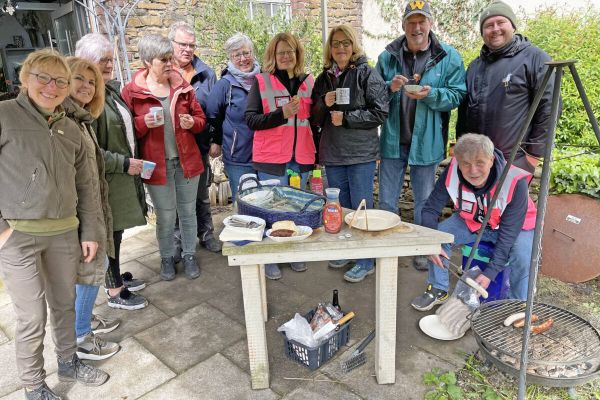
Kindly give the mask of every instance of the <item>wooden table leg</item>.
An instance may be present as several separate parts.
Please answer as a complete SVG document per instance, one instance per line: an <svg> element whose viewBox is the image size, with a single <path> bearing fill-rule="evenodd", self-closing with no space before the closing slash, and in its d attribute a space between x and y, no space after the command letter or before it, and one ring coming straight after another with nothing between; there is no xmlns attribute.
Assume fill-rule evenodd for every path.
<svg viewBox="0 0 600 400"><path fill-rule="evenodd" d="M396 339L397 275L398 261L397 257L389 257L385 258L378 258L376 266L376 333L375 340L376 352L375 357L376 377L379 384L391 384L395 383L395 363Z"/></svg>
<svg viewBox="0 0 600 400"><path fill-rule="evenodd" d="M264 389L269 387L269 373L268 354L263 306L263 298L261 286L261 274L259 265L242 265L240 268L244 307L247 338L250 369L252 389Z"/></svg>
<svg viewBox="0 0 600 400"><path fill-rule="evenodd" d="M266 287L266 283L265 268L264 264L260 264L260 273L261 295L261 301L263 313L263 316L264 322L268 322L268 310L267 306Z"/></svg>

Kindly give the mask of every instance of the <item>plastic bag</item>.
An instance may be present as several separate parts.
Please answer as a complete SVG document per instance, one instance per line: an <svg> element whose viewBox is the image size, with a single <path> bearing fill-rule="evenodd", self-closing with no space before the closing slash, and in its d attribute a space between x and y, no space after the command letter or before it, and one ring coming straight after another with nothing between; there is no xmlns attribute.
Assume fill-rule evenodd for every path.
<svg viewBox="0 0 600 400"><path fill-rule="evenodd" d="M298 342L309 347L315 347L318 343L313 337L313 332L309 323L304 317L297 313L296 313L293 319L280 326L277 330L280 332L285 332L286 336L289 340L293 340Z"/></svg>
<svg viewBox="0 0 600 400"><path fill-rule="evenodd" d="M462 336L470 327L470 319L468 318L474 310L478 308L480 304L479 297L479 293L461 280L459 280L451 296L436 312L441 323L451 332L457 336ZM462 276L466 279L467 277L474 279L482 273L478 266L465 271Z"/></svg>

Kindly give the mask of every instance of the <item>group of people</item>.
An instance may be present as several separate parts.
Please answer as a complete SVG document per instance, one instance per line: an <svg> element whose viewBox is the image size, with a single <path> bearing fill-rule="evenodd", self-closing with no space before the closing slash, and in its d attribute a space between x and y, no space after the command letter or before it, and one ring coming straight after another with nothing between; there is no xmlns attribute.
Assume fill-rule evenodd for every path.
<svg viewBox="0 0 600 400"><path fill-rule="evenodd" d="M225 42L228 61L217 82L216 73L194 54L197 45L193 28L185 22L174 23L167 37L151 34L138 40L138 53L143 66L122 89L113 78L113 45L101 34L87 34L77 43L75 57L65 58L48 49L29 54L20 71L21 92L16 99L0 102L0 254L0 273L13 302L17 318L16 341L17 365L27 399L59 399L45 384L42 350L48 304L59 368L58 379L98 386L108 380L108 373L80 361L103 359L117 353L120 345L102 340L97 334L116 329L120 322L91 314L102 280L111 307L131 310L145 307L148 301L137 293L146 283L120 270L119 252L124 230L147 222L144 182L156 215L156 233L161 260L160 275L163 280L174 280L178 261L189 280L201 275L195 241L217 253L222 245L214 236L208 193L210 178L208 158L222 155L235 200L241 175L250 173L288 185L288 169L300 175L303 188L316 162L325 168L329 186L339 188L341 206L355 209L363 198L373 208L373 183L379 160L379 208L397 213L406 167L410 168L415 223L454 234L456 242L444 245L441 254L414 258L414 267L429 270L426 291L411 302L414 308L426 311L448 299L447 263L453 246L469 243L484 228L484 239L496 244L490 265L476 280L485 288L503 268L510 266L511 297L525 299L536 210L527 192L530 175L542 153L549 126L551 85L547 88L504 185L497 183L538 88L550 57L517 33L515 12L499 0L484 9L479 20L483 44L480 56L465 70L459 53L432 33L433 15L428 1L409 1L403 17L404 34L387 46L372 69L352 27L346 24L331 28L324 49L323 70L315 79L304 70L304 50L300 39L287 32L273 36L259 66L250 37L238 32ZM357 283L374 272L374 259L329 261L333 269L352 264L343 278ZM454 158L436 182L437 166L446 156L450 110L459 108ZM493 193L500 192L487 226L481 226ZM441 210L450 199L455 207L453 216L440 223ZM267 278L278 279L283 275L277 263L265 266ZM143 179L144 161L156 163L152 175ZM306 263L291 263L293 271L306 271ZM416 82L420 88L409 91L404 86Z"/></svg>

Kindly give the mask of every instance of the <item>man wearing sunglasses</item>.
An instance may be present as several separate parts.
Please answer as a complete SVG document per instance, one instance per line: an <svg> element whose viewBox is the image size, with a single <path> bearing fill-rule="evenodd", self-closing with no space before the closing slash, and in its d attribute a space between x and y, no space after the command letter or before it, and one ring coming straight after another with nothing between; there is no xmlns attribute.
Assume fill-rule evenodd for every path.
<svg viewBox="0 0 600 400"><path fill-rule="evenodd" d="M172 24L168 37L173 46L173 60L182 75L194 88L197 99L205 113L208 96L216 81L216 73L198 57L193 53L197 47L194 28L184 21L180 21ZM201 245L211 252L220 252L222 246L221 242L214 237L214 229L210 207L209 193L208 189L211 183L211 173L209 161L209 156L216 157L221 153L221 143L215 143L216 138L207 123L204 133L194 136L199 147L205 169L200 178L196 203L196 212L198 231L198 236ZM176 262L180 258L181 248L179 229L175 229Z"/></svg>

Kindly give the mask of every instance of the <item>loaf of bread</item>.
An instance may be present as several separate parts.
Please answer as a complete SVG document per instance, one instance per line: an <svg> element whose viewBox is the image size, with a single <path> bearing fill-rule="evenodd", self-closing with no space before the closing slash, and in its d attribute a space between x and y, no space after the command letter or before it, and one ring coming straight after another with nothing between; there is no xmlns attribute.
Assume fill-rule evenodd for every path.
<svg viewBox="0 0 600 400"><path fill-rule="evenodd" d="M274 237L289 237L297 235L298 230L294 222L289 220L285 220L283 221L278 221L273 223L272 228L270 235Z"/></svg>

